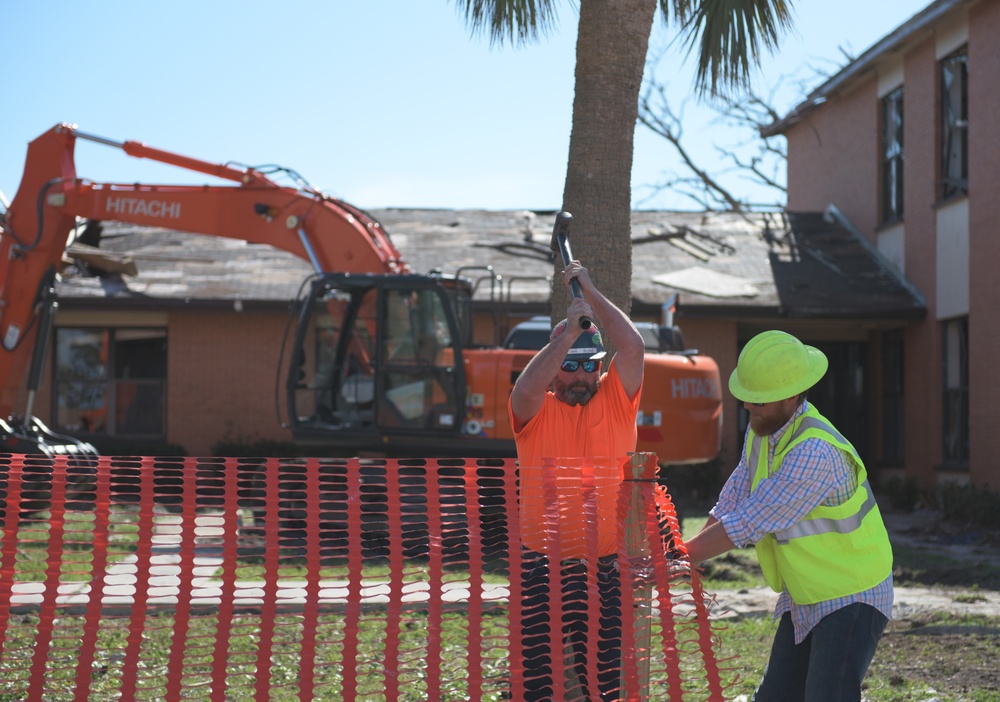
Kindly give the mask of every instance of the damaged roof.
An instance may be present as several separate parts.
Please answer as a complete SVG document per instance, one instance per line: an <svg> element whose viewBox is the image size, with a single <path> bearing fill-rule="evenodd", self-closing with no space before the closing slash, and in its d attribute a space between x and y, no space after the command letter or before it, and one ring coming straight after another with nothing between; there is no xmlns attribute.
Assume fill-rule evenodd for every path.
<svg viewBox="0 0 1000 702"><path fill-rule="evenodd" d="M680 309L685 316L720 317L884 318L902 320L924 316L924 300L847 222L825 213L774 214L736 214L635 211L632 218L634 314L659 316L659 307L675 292L680 294ZM248 242L108 222L104 224L99 249L109 257L112 271L95 277L93 250L71 245L66 254L78 264L66 269L56 291L67 308L213 306L240 304L247 306L286 306L312 271L307 261L268 246ZM548 301L553 266L550 243L555 212L460 210L381 209L369 211L382 225L415 272L459 273L473 279L496 273L494 296L515 305L544 307ZM477 297L488 296L488 282L479 286Z"/></svg>

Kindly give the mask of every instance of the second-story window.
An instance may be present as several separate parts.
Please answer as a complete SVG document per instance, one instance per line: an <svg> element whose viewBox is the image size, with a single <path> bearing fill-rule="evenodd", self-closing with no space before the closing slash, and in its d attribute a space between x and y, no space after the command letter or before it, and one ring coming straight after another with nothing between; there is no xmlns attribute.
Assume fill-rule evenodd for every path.
<svg viewBox="0 0 1000 702"><path fill-rule="evenodd" d="M968 124L967 101L967 51L963 49L941 61L941 106L942 110L941 157L942 199L968 193Z"/></svg>
<svg viewBox="0 0 1000 702"><path fill-rule="evenodd" d="M887 223L903 219L903 213L903 88L899 87L884 97L882 103L882 222Z"/></svg>

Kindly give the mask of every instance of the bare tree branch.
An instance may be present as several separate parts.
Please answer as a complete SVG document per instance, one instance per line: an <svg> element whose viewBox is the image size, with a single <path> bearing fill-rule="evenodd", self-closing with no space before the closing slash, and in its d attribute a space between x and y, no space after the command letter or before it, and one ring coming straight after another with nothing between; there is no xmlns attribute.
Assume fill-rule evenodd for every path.
<svg viewBox="0 0 1000 702"><path fill-rule="evenodd" d="M646 93L640 96L638 121L673 145L685 166L692 172L693 177L674 179L656 186L657 192L670 188L704 206L708 209L718 210L721 203L727 211L742 212L746 206L731 193L706 170L698 166L693 156L685 146L683 142L682 114L678 115L673 112L667 99L664 86L652 85ZM700 188L700 191L686 189L691 187Z"/></svg>
<svg viewBox="0 0 1000 702"><path fill-rule="evenodd" d="M684 134L684 109L687 101L682 102L678 110L673 107L667 93L667 85L655 79L655 67L664 56L660 54L647 69L647 75L652 76L640 98L638 121L670 144L680 159L683 173L668 173L662 181L648 186L650 193L645 200L666 191L685 197L706 210L741 213L771 211L782 208L787 196L787 188L781 178L788 159L783 137L761 137L762 130L783 117L773 106L778 91L787 80L793 80L800 94L805 95L808 85L815 85L818 78L827 78L830 73L811 66L807 67L808 77L783 76L771 89L767 98L748 88L743 95L716 94L705 106L717 115L709 123L723 125L734 132L745 136L743 141L726 146L714 145L717 155L726 166L712 170L705 166L707 158L693 149ZM734 173L776 195L774 203L753 203L738 195L729 182ZM842 49L844 56L850 60L850 55Z"/></svg>

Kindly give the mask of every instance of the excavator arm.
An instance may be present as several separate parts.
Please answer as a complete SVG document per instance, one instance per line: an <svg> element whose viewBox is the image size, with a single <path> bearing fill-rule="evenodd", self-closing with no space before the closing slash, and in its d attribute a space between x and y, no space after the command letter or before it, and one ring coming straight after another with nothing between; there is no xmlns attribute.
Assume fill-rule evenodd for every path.
<svg viewBox="0 0 1000 702"><path fill-rule="evenodd" d="M281 186L258 169L208 162L157 149L135 141L118 142L81 132L73 125L59 124L30 142L22 182L0 225L0 418L14 411L34 345L39 319L47 303L48 293L70 236L80 219L109 220L237 239L270 245L308 260L317 272L404 274L411 271L378 223L358 208L309 187ZM129 156L157 161L230 181L236 185L189 186L112 183L96 183L77 177L73 152L78 138L121 149Z"/></svg>

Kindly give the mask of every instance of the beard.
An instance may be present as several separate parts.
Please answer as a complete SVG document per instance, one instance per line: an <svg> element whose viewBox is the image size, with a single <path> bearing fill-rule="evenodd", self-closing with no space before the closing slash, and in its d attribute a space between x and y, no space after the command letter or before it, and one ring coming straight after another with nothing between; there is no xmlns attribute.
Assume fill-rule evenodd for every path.
<svg viewBox="0 0 1000 702"><path fill-rule="evenodd" d="M794 406L786 412L783 407L776 411L772 410L765 414L759 414L755 417L751 412L750 421L750 428L759 436L770 436L785 426L795 413L797 406Z"/></svg>
<svg viewBox="0 0 1000 702"><path fill-rule="evenodd" d="M788 419L782 419L778 417L768 417L766 418L751 418L750 423L751 429L759 436L770 436L779 430L785 423Z"/></svg>
<svg viewBox="0 0 1000 702"><path fill-rule="evenodd" d="M569 406L584 405L588 403L595 395L600 385L600 379L596 378L594 382L590 383L585 380L575 380L569 383L565 383L556 378L553 382L554 395Z"/></svg>

